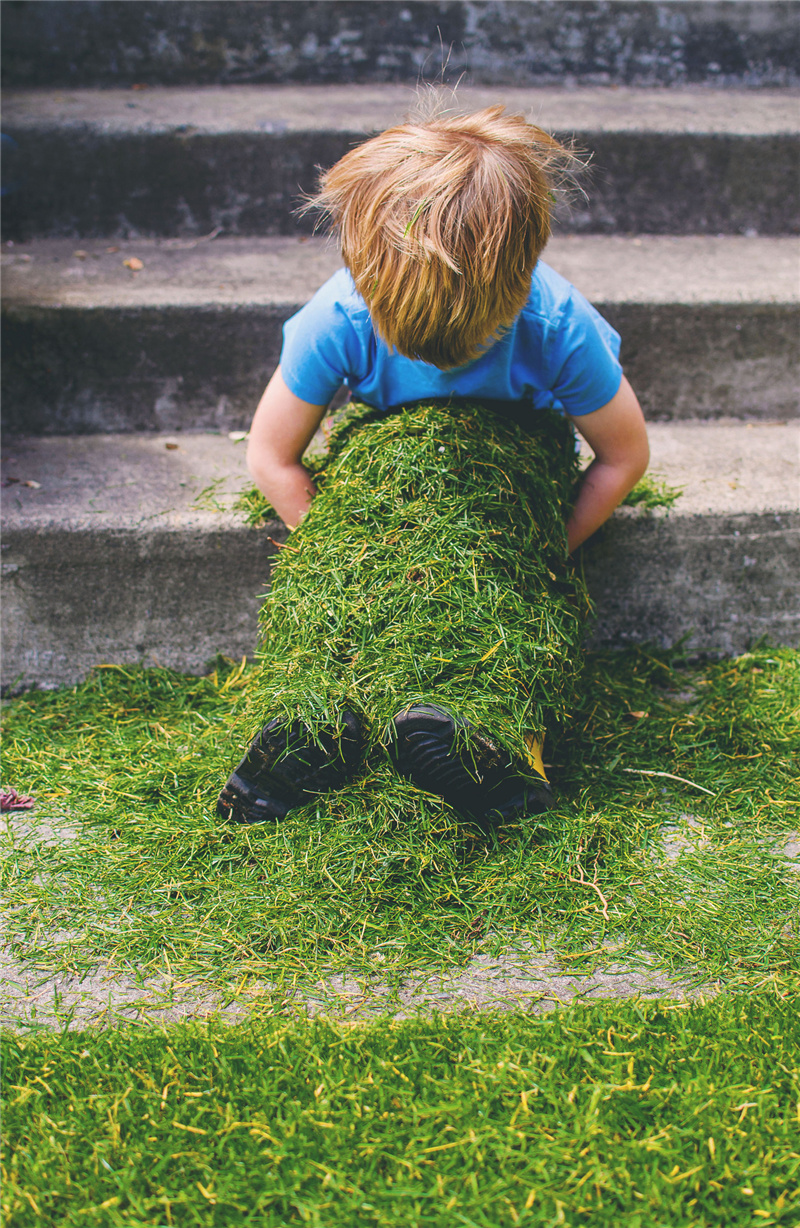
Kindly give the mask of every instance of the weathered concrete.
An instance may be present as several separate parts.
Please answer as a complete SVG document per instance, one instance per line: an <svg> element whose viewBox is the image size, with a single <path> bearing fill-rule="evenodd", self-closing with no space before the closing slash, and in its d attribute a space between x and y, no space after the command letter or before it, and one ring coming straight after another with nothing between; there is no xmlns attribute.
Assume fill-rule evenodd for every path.
<svg viewBox="0 0 800 1228"><path fill-rule="evenodd" d="M71 307L86 309L155 307L236 306L292 307L305 302L342 263L334 240L316 237L234 238L205 236L197 239L94 241L79 249L70 239L42 239L24 244L7 244L2 248L3 299L8 305ZM784 237L700 236L568 236L551 238L542 258L580 289L591 301L606 304L634 303L649 306L767 305L794 306L800 303L800 240ZM133 272L124 262L137 255L145 267Z"/></svg>
<svg viewBox="0 0 800 1228"><path fill-rule="evenodd" d="M646 2L630 3L562 2L420 3L343 3L161 2L70 2L4 4L3 74L7 82L21 85L229 83L247 81L409 81L440 76L496 83L530 83L567 78L582 81L671 85L701 80L713 84L782 85L800 79L796 10L792 3Z"/></svg>
<svg viewBox="0 0 800 1228"><path fill-rule="evenodd" d="M16 91L7 95L3 129L12 141L4 156L7 191L3 219L5 237L203 234L218 226L233 234L284 234L312 228L314 219L295 216L303 193L313 189L318 167L330 165L361 139L399 119L414 102L416 92L400 86L234 87L129 91ZM788 233L800 230L797 96L789 92L652 91L628 89L536 90L505 87L459 89L458 105L471 109L502 101L570 140L592 156L587 199L577 196L573 208L559 210L559 227L565 231L604 233Z"/></svg>
<svg viewBox="0 0 800 1228"><path fill-rule="evenodd" d="M249 529L229 510L230 494L244 484L243 448L221 436L184 436L169 450L162 436L36 438L15 440L3 467L5 486L3 683L7 686L73 683L99 662L160 664L198 672L217 651L236 657L254 650L258 596L263 591L279 528ZM787 425L700 422L652 425L653 471L687 490L670 516L622 509L585 552L587 576L599 609L594 643L610 646L649 641L670 645L685 635L689 650L737 652L765 633L779 643L796 644L800 638L800 503L797 427ZM218 485L194 509L198 494L216 481Z"/></svg>
<svg viewBox="0 0 800 1228"><path fill-rule="evenodd" d="M603 962L591 972L581 972L551 945L544 949L518 940L499 954L490 954L480 946L462 968L441 965L411 974L394 987L381 974L381 953L376 951L373 972L331 974L315 982L287 989L262 979L245 978L232 994L197 977L176 978L137 966L100 960L87 968L74 954L86 950L85 934L68 929L49 934L48 958L43 962L15 936L12 923L5 935L5 948L0 954L0 1024L11 1028L112 1026L136 1021L162 1025L188 1019L214 1018L232 1023L249 1015L287 1014L367 1019L381 1013L400 1019L418 1013L467 1010L544 1012L580 1000L666 997L683 1001L716 994L720 984L699 981L696 969L677 976L666 969L650 951L631 952L623 963L619 945L608 945ZM96 828L88 831L74 812L67 819L45 806L30 812L5 814L0 821L0 843L5 850L56 849L98 837ZM702 847L702 829L690 827L681 848ZM797 856L796 841L788 840L774 854L789 861ZM80 974L53 971L53 964L64 966L64 955L73 968L78 961L84 969ZM664 858L672 860L673 828L665 830ZM115 923L106 915L104 925Z"/></svg>
<svg viewBox="0 0 800 1228"><path fill-rule="evenodd" d="M424 977L408 978L396 991L375 977L333 976L306 990L283 991L265 982L248 981L247 988L231 995L201 981L154 976L143 969L120 968L104 961L82 976L49 973L0 954L0 972L4 989L0 1012L0 1024L14 1030L33 1026L71 1029L139 1023L161 1026L184 1021L212 1019L232 1024L253 1015L286 1014L367 1020L381 1014L400 1019L437 1012L471 1011L544 1013L579 1001L665 998L683 1002L712 997L719 991L719 984L700 985L656 966L647 968L616 963L590 974L571 973L552 951L525 959L515 952L497 958L475 955L461 972L433 972Z"/></svg>
<svg viewBox="0 0 800 1228"><path fill-rule="evenodd" d="M3 249L4 326L3 419L7 431L26 433L245 428L280 353L282 324L341 263L334 247L323 239L285 238L95 242L76 250L74 242L50 239ZM786 238L566 236L552 240L544 257L588 296L621 332L625 368L651 419L746 415L770 418L796 415L798 403L798 244ZM145 266L134 274L123 262L135 255Z"/></svg>
<svg viewBox="0 0 800 1228"><path fill-rule="evenodd" d="M789 424L719 422L711 425L696 421L651 426L651 471L684 491L673 513L641 517L632 509L620 508L584 550L586 580L598 607L591 642L600 648L651 641L665 648L684 636L690 651L738 653L762 636L791 647L800 644L800 431Z"/></svg>
<svg viewBox="0 0 800 1228"><path fill-rule="evenodd" d="M191 88L150 87L144 90L40 89L4 90L4 130L35 131L58 125L61 131L74 134L84 130L111 135L195 134L224 136L231 133L272 134L335 131L353 132L362 136L396 123L417 104L420 90L407 86L345 86L333 82L324 86L238 86ZM697 87L670 91L630 88L524 88L515 83L502 88L467 86L441 91L446 105L472 111L501 102L511 111L524 113L547 130L593 132L772 137L799 133L798 90L747 91L733 88L720 93Z"/></svg>
<svg viewBox="0 0 800 1228"><path fill-rule="evenodd" d="M4 464L4 482L15 475L20 481L4 488L4 677L7 684L35 680L50 685L80 678L93 663L109 662L159 664L201 674L218 651L239 657L254 650L258 594L265 589L273 546L267 533L248 528L238 516L216 511L210 498L201 509L192 506L199 492L213 485L214 500L245 485L244 449L221 436L205 435L182 439L179 449L166 449L164 437L97 437L17 441ZM25 480L40 481L40 489L21 486ZM270 531L279 538L285 531L276 526Z"/></svg>
<svg viewBox="0 0 800 1228"><path fill-rule="evenodd" d="M733 654L747 650L762 635L774 643L797 647L800 643L800 513L680 517L663 520L627 522L618 515L586 552L586 579L597 605L597 620L590 640L595 647L620 647L648 641L667 648L685 636L687 652Z"/></svg>

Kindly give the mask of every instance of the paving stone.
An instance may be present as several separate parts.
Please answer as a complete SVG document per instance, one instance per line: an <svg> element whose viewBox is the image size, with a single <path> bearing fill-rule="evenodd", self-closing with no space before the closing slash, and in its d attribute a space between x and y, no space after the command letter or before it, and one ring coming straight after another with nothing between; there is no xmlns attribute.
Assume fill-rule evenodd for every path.
<svg viewBox="0 0 800 1228"><path fill-rule="evenodd" d="M217 1019L232 1024L254 1012L369 1020L380 1015L400 1019L422 1014L468 1010L498 1012L521 1010L538 1014L580 1001L665 998L683 1002L716 996L720 986L711 983L702 985L657 967L612 965L585 976L568 972L553 951L526 959L517 952L496 958L476 955L461 972L435 973L409 978L395 991L375 977L332 976L307 989L286 993L267 983L256 983L230 1003L229 996L202 982L150 975L142 969L120 968L103 962L82 975L54 975L20 963L8 955L0 956L0 977L4 986L0 1023L13 1030L35 1027L74 1028L142 1023L160 1026L191 1020Z"/></svg>

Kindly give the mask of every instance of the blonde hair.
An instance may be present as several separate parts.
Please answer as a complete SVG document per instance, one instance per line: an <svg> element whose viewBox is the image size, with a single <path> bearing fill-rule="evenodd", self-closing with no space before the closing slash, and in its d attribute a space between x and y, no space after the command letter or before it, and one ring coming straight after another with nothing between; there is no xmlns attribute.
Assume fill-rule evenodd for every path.
<svg viewBox="0 0 800 1228"><path fill-rule="evenodd" d="M323 208L338 231L343 258L383 340L402 354L447 369L462 365L477 356L512 323L528 299L532 272L550 233L550 210L558 178L575 160L569 151L536 126L496 105L471 114L438 114L429 119L414 119L389 129L352 150L321 176L319 191L307 206Z"/></svg>

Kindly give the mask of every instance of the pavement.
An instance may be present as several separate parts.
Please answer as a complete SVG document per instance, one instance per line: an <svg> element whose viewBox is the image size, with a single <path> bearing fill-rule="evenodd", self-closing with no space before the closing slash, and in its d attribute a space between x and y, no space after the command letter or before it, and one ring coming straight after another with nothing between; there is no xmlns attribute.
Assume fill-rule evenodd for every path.
<svg viewBox="0 0 800 1228"><path fill-rule="evenodd" d="M234 996L199 979L154 975L143 967L115 966L101 960L84 974L56 974L6 953L0 959L0 979L3 985L0 1023L15 1030L145 1023L157 1025L214 1018L233 1023L257 1012L367 1020L381 1014L400 1019L422 1013L460 1011L520 1011L542 1013L579 1001L659 998L684 1003L714 997L723 987L721 982L699 979L693 970L669 971L647 950L620 963L611 944L592 972L579 972L551 945L518 944L502 953L479 950L459 969L433 967L425 974L406 977L394 987L381 978L379 966L373 974L335 974L289 989L265 981L249 980ZM78 829L74 818L58 821L28 812L3 816L4 838L12 846L34 841L53 846L74 839ZM665 827L650 855L654 863L673 864L683 852L704 847L704 827L689 813ZM775 850L800 874L800 832L789 832L778 843ZM53 947L64 947L81 936L63 932L50 936ZM496 945L496 936L489 934L482 946Z"/></svg>
<svg viewBox="0 0 800 1228"><path fill-rule="evenodd" d="M0 959L0 976L4 989L0 1023L15 1030L43 1027L72 1029L93 1026L145 1022L159 1025L212 1018L234 1023L254 1013L278 1013L366 1020L382 1014L399 1020L417 1014L457 1011L521 1011L540 1014L578 1000L641 998L667 998L681 1003L715 996L720 987L714 983L699 985L661 969L610 964L605 970L588 975L571 974L553 951L523 958L517 952L498 958L476 954L458 974L435 972L421 978L408 978L395 990L375 977L339 975L324 979L305 989L286 992L266 982L252 982L231 1002L228 994L203 982L148 975L143 969L120 968L101 963L83 977L59 975L29 968L7 957Z"/></svg>

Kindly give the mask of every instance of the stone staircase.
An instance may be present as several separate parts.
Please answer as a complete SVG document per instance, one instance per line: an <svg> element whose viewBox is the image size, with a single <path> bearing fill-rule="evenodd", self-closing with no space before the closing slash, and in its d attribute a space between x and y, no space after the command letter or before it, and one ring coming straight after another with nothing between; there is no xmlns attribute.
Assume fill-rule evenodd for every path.
<svg viewBox="0 0 800 1228"><path fill-rule="evenodd" d="M691 652L741 652L758 636L796 645L800 620L800 466L798 462L798 35L790 3L248 3L89 3L10 4L4 13L5 132L3 458L4 687L73 682L100 662L141 662L200 672L217 651L238 657L254 648L257 609L282 526L252 530L231 504L246 480L242 445L228 436L244 430L279 354L281 326L338 264L337 252L291 212L316 170L407 111L421 67L431 79L440 67L439 28L466 108L502 100L592 154L585 198L563 211L545 258L584 291L623 335L623 363L651 422L652 471L685 491L670 514L621 509L584 551L586 572L598 606L596 645L684 641Z"/></svg>

